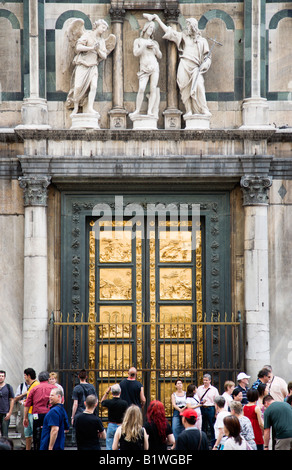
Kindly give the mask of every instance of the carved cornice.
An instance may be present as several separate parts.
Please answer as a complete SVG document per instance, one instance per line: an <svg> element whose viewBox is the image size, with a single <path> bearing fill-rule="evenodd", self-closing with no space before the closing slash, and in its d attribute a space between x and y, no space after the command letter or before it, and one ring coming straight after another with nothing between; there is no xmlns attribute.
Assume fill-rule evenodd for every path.
<svg viewBox="0 0 292 470"><path fill-rule="evenodd" d="M268 176L248 175L244 175L241 179L240 183L243 194L243 206L252 205L267 205L269 199L268 195L268 191L272 184L272 177Z"/></svg>
<svg viewBox="0 0 292 470"><path fill-rule="evenodd" d="M24 176L19 178L19 182L20 186L24 191L24 206L47 206L47 189L50 184L51 180L51 176Z"/></svg>

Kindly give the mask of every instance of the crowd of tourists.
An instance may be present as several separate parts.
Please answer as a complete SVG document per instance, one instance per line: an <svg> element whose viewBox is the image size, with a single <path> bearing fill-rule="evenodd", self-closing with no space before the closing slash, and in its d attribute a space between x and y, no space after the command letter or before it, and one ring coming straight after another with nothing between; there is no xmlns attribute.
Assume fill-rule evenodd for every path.
<svg viewBox="0 0 292 470"><path fill-rule="evenodd" d="M178 378L175 382L175 389L170 397L173 414L171 422L167 419L164 405L160 400L154 400L147 404L142 383L137 380L137 370L131 366L125 379L108 387L99 402L95 387L88 382L85 369L78 373L79 382L72 390L72 412L69 418L64 405L64 389L58 382L56 373L40 372L37 377L33 368L24 369L24 382L20 384L15 393L11 385L7 383L5 371L0 370L0 425L1 429L0 450L14 450L14 445L8 434L11 416L15 415L16 423L20 431L23 450L64 450L67 434L70 428L77 450L100 450L104 449L109 450L163 452L174 451L191 453L198 450L292 450L292 383L274 375L270 365L265 365L259 372L256 382L250 384L250 376L242 372L237 375L237 383L226 381L222 393L213 385L209 374L204 374L202 385L189 384L185 390L184 380ZM99 417L98 404L107 411L106 423Z"/></svg>

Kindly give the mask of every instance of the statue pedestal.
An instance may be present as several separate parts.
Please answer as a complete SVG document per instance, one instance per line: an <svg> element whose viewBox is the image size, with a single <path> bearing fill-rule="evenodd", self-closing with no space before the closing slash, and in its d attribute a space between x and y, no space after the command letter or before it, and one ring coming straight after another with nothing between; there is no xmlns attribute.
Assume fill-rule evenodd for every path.
<svg viewBox="0 0 292 470"><path fill-rule="evenodd" d="M269 124L269 106L267 101L265 98L257 97L253 98L248 98L243 101L242 108L242 117L243 123L240 129L252 129L256 128L260 129L263 128L270 129L275 128Z"/></svg>
<svg viewBox="0 0 292 470"><path fill-rule="evenodd" d="M127 115L128 114L126 110L122 108L116 107L109 111L110 129L126 129L127 125L126 121Z"/></svg>
<svg viewBox="0 0 292 470"><path fill-rule="evenodd" d="M182 113L180 110L168 108L163 112L164 120L164 125L167 130L181 129L181 117Z"/></svg>
<svg viewBox="0 0 292 470"><path fill-rule="evenodd" d="M158 117L157 117L153 115L144 115L131 113L129 116L133 123L133 129L136 130L155 130L157 129L157 125Z"/></svg>
<svg viewBox="0 0 292 470"><path fill-rule="evenodd" d="M210 119L211 115L207 115L193 114L194 115L188 114L184 114L183 117L185 121L185 129L190 130L206 129L210 129Z"/></svg>
<svg viewBox="0 0 292 470"><path fill-rule="evenodd" d="M70 129L100 129L99 124L99 120L100 116L98 112L94 113L81 113L73 114L73 112L70 116L72 120L72 124Z"/></svg>
<svg viewBox="0 0 292 470"><path fill-rule="evenodd" d="M45 99L39 98L24 98L21 111L22 117L22 124L18 125L15 129L42 129L46 130L52 128L48 123L48 114L47 103Z"/></svg>

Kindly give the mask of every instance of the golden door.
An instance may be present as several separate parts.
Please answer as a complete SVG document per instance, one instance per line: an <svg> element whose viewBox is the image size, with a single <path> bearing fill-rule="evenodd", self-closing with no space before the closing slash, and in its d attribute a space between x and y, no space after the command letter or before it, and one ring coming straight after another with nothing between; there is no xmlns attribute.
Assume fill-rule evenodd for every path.
<svg viewBox="0 0 292 470"><path fill-rule="evenodd" d="M174 389L173 383L177 377L181 377L187 384L201 379L195 374L202 366L202 332L199 324L202 320L202 233L200 223L194 228L191 221L176 222L168 220L161 221L156 219L145 228L143 224L132 226L132 220L112 221L90 220L89 226L89 367L94 377L90 378L99 384L100 397L109 384L117 382L126 376L128 368L133 365L137 368L139 380L143 383L148 403L153 399L159 399L165 404L166 412L170 412L170 396Z"/></svg>

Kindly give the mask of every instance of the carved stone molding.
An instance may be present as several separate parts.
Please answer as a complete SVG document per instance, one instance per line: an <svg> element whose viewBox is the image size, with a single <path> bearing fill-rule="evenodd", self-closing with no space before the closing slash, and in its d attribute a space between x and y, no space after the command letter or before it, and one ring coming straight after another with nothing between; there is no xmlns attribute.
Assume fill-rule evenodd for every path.
<svg viewBox="0 0 292 470"><path fill-rule="evenodd" d="M268 191L272 184L272 179L270 176L244 175L241 179L240 183L243 194L243 206L252 205L257 205L268 204L269 197L268 196Z"/></svg>
<svg viewBox="0 0 292 470"><path fill-rule="evenodd" d="M19 182L20 186L24 191L24 206L47 206L47 189L51 182L51 176L24 176L19 178Z"/></svg>

